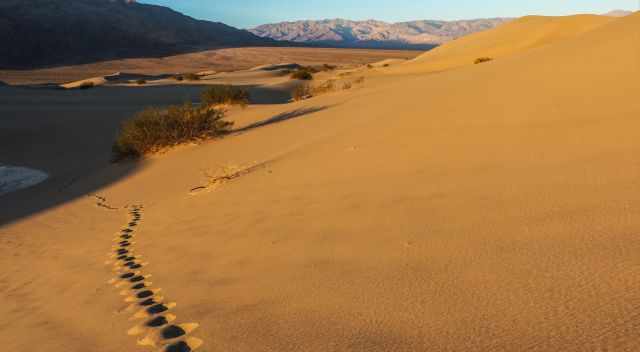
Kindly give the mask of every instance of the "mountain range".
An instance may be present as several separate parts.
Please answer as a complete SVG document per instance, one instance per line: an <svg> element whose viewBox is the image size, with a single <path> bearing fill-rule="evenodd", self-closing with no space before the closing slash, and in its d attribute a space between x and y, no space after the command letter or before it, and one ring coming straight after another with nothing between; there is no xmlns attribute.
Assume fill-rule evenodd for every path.
<svg viewBox="0 0 640 352"><path fill-rule="evenodd" d="M425 20L395 23L389 23L377 20L355 21L343 19L312 20L266 24L249 30L260 37L296 42L355 47L413 47L417 49L427 49L451 40L473 33L493 28L511 20L510 18L492 18L488 19L482 19L451 21Z"/></svg>
<svg viewBox="0 0 640 352"><path fill-rule="evenodd" d="M0 5L0 68L28 68L67 64L75 64L127 57L153 57L218 47L279 45L274 40L259 37L247 31L234 28L221 23L197 20L165 7L138 3L132 0L1 0Z"/></svg>

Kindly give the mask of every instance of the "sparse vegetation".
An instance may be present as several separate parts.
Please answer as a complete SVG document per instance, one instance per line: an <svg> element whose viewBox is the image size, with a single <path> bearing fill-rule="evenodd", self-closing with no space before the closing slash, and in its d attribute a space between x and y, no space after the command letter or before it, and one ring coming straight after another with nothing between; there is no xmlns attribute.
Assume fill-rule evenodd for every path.
<svg viewBox="0 0 640 352"><path fill-rule="evenodd" d="M487 57L479 57L481 58L477 58L474 62L474 64L479 64L491 61L493 60L493 58Z"/></svg>
<svg viewBox="0 0 640 352"><path fill-rule="evenodd" d="M149 108L138 113L131 119L124 122L113 147L113 157L115 161L121 160L130 157L139 157L159 150L163 148L190 141L216 137L228 133L233 123L223 120L226 114L222 110L196 106L190 103L186 103L182 105L172 106L165 110L154 108Z"/></svg>
<svg viewBox="0 0 640 352"><path fill-rule="evenodd" d="M304 100L309 98L312 97L312 88L310 84L306 83L304 83L295 88L292 95L293 100L296 101Z"/></svg>
<svg viewBox="0 0 640 352"><path fill-rule="evenodd" d="M313 80L313 72L310 70L306 68L301 68L291 74L291 78L293 79L304 80Z"/></svg>
<svg viewBox="0 0 640 352"><path fill-rule="evenodd" d="M323 65L324 71L331 71L336 69L337 67L338 66L327 64L325 64Z"/></svg>
<svg viewBox="0 0 640 352"><path fill-rule="evenodd" d="M88 81L87 82L83 82L79 87L78 85L78 89L80 89L84 90L94 88L96 86L94 82Z"/></svg>
<svg viewBox="0 0 640 352"><path fill-rule="evenodd" d="M202 104L212 106L224 104L229 105L238 105L245 107L249 102L249 94L247 90L231 86L232 85L223 85L219 86L213 86L208 88L202 92L201 96Z"/></svg>
<svg viewBox="0 0 640 352"><path fill-rule="evenodd" d="M388 63L386 63L382 66L384 67L388 67L391 65Z"/></svg>
<svg viewBox="0 0 640 352"><path fill-rule="evenodd" d="M141 85L143 85L147 83L147 81L143 79L138 79L137 81L136 79L136 84Z"/></svg>
<svg viewBox="0 0 640 352"><path fill-rule="evenodd" d="M346 90L348 90L352 88L352 83L350 82L345 82L343 85L343 89Z"/></svg>
<svg viewBox="0 0 640 352"><path fill-rule="evenodd" d="M356 84L364 84L365 81L365 77L363 76L361 76L357 78L354 82Z"/></svg>
<svg viewBox="0 0 640 352"><path fill-rule="evenodd" d="M173 78L178 81L182 81L186 80L191 81L195 81L200 80L200 76L194 73L187 73L183 74L179 74L174 76Z"/></svg>
<svg viewBox="0 0 640 352"><path fill-rule="evenodd" d="M365 66L369 69L373 69L374 68L372 64L368 64Z"/></svg>

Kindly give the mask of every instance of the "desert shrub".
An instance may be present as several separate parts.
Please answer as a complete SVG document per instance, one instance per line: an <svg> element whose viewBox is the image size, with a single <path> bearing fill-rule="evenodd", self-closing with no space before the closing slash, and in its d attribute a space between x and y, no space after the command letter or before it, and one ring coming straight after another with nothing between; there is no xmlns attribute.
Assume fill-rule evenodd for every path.
<svg viewBox="0 0 640 352"><path fill-rule="evenodd" d="M300 85L296 87L292 94L292 97L294 101L298 101L307 99L311 97L312 97L312 93L313 89L310 84L305 83Z"/></svg>
<svg viewBox="0 0 640 352"><path fill-rule="evenodd" d="M337 67L338 66L328 64L324 64L323 66L323 70L326 71L331 71L336 69Z"/></svg>
<svg viewBox="0 0 640 352"><path fill-rule="evenodd" d="M479 64L491 61L493 60L493 58L487 57L479 57L481 58L477 58L474 62L474 64Z"/></svg>
<svg viewBox="0 0 640 352"><path fill-rule="evenodd" d="M141 85L143 85L147 83L147 81L143 79L138 79L137 81L136 79L136 84Z"/></svg>
<svg viewBox="0 0 640 352"><path fill-rule="evenodd" d="M354 82L354 83L359 84L364 84L365 80L365 77L363 76L361 76L357 78Z"/></svg>
<svg viewBox="0 0 640 352"><path fill-rule="evenodd" d="M313 80L313 73L309 70L305 68L301 68L291 74L291 78L293 79L304 80Z"/></svg>
<svg viewBox="0 0 640 352"><path fill-rule="evenodd" d="M84 90L94 88L95 86L94 82L89 81L87 82L83 82L79 87L78 85L78 89L80 89Z"/></svg>
<svg viewBox="0 0 640 352"><path fill-rule="evenodd" d="M373 69L374 68L372 64L368 64L365 66L369 69Z"/></svg>
<svg viewBox="0 0 640 352"><path fill-rule="evenodd" d="M343 89L346 90L348 90L352 88L352 83L350 82L345 82L343 85Z"/></svg>
<svg viewBox="0 0 640 352"><path fill-rule="evenodd" d="M216 137L229 132L232 122L223 120L225 115L223 111L206 107L195 107L190 102L182 105L172 106L165 110L154 108L149 108L138 113L132 118L124 122L113 146L113 156L115 161L130 157L139 157L159 150L163 148L194 140Z"/></svg>
<svg viewBox="0 0 640 352"><path fill-rule="evenodd" d="M335 84L335 80L329 80L320 85L315 87L309 86L308 92L306 92L308 96L314 96L331 92L335 90L336 89Z"/></svg>
<svg viewBox="0 0 640 352"><path fill-rule="evenodd" d="M178 81L182 81L186 80L191 81L195 81L200 80L200 76L194 73L188 73L184 74L179 74L174 76L173 78Z"/></svg>
<svg viewBox="0 0 640 352"><path fill-rule="evenodd" d="M202 103L209 106L222 104L246 106L249 102L249 94L247 90L234 87L230 85L221 85L219 86L211 86L202 92L201 97Z"/></svg>
<svg viewBox="0 0 640 352"><path fill-rule="evenodd" d="M200 76L194 73L188 73L183 75L183 78L187 80L192 81L200 80Z"/></svg>
<svg viewBox="0 0 640 352"><path fill-rule="evenodd" d="M387 63L382 66L384 67L388 67L391 65Z"/></svg>

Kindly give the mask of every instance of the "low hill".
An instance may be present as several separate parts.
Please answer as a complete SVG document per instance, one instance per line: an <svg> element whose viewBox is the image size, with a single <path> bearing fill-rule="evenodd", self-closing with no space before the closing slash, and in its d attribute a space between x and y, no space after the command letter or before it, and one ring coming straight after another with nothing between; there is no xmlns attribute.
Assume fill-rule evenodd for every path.
<svg viewBox="0 0 640 352"><path fill-rule="evenodd" d="M274 44L272 40L260 38L246 31L237 29L221 23L197 20L165 7L144 4L123 0L3 0L0 4L0 68L24 68L64 64L74 64L128 57L151 57L222 46L256 46Z"/></svg>
<svg viewBox="0 0 640 352"><path fill-rule="evenodd" d="M341 19L331 19L316 21L308 21L286 22L262 25L250 30L254 34L262 37L295 42L320 44L351 47L389 47L420 48L427 49L462 36L496 27L510 20L505 18L494 18L492 19L484 19L453 21L426 20L409 22L391 23L376 20L356 21Z"/></svg>

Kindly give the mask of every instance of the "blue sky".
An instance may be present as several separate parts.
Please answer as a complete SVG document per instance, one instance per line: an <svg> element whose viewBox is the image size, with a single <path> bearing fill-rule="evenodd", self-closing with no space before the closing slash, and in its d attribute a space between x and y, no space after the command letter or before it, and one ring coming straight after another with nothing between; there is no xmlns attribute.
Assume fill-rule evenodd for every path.
<svg viewBox="0 0 640 352"><path fill-rule="evenodd" d="M513 17L529 14L552 15L561 15L577 13L602 13L614 9L622 9L635 10L639 7L638 0L543 0L532 1L510 0L341 0L140 0L140 2L157 4L167 6L196 18L218 21L241 28L247 28L266 23L307 19L342 18L359 20L372 18L392 22L425 19L442 19L447 20L492 17Z"/></svg>

